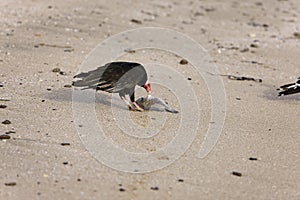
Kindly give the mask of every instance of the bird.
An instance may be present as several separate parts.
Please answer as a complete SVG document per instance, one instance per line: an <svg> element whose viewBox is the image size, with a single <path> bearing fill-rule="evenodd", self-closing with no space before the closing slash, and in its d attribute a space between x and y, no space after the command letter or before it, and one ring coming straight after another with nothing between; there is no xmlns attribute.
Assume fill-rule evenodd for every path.
<svg viewBox="0 0 300 200"><path fill-rule="evenodd" d="M281 86L280 85L280 90L281 90L278 95L279 96L289 95L291 94L300 93L300 78L299 76L295 83L286 84Z"/></svg>
<svg viewBox="0 0 300 200"><path fill-rule="evenodd" d="M136 102L135 99L135 87L136 85L144 88L147 92L149 97L151 94L151 85L148 79L147 73L143 65L139 63L133 62L111 62L92 70L87 72L83 72L76 75L73 77L80 80L73 81L72 84L75 87L79 87L83 89L92 89L104 91L110 93L118 93L120 97L127 105L130 110L144 111ZM130 101L126 100L126 95L130 95Z"/></svg>

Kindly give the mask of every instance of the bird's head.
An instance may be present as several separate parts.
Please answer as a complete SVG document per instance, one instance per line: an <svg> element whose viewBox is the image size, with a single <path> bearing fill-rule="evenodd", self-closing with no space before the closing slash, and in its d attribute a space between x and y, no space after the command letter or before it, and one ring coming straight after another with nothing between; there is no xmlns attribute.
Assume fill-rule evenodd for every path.
<svg viewBox="0 0 300 200"><path fill-rule="evenodd" d="M151 86L149 81L147 79L146 83L141 87L145 88L145 89L147 92L149 96L151 93Z"/></svg>

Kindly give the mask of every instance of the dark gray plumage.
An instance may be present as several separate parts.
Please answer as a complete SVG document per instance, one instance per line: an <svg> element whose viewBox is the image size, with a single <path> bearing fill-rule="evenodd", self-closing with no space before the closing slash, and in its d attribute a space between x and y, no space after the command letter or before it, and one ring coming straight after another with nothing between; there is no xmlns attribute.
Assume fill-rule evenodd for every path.
<svg viewBox="0 0 300 200"><path fill-rule="evenodd" d="M135 100L135 87L136 85L146 88L147 92L151 91L150 85L147 81L148 79L147 74L145 69L142 64L131 62L112 62L104 65L94 70L86 72L81 73L73 77L80 79L73 82L72 85L76 87L81 87L84 89L93 89L105 91L111 93L118 93L121 98L125 97L125 95L129 95L132 102L136 101Z"/></svg>

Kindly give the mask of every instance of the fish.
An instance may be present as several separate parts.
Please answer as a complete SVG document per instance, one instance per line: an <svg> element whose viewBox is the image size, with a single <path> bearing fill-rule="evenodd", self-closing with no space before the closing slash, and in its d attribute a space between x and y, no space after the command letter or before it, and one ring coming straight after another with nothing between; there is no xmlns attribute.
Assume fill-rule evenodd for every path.
<svg viewBox="0 0 300 200"><path fill-rule="evenodd" d="M148 97L141 97L136 100L136 102L141 108L145 110L149 110L154 104L158 104L164 107L165 111L172 113L178 113L180 112L170 107L167 102L166 103L163 99L155 97L151 95L146 96Z"/></svg>

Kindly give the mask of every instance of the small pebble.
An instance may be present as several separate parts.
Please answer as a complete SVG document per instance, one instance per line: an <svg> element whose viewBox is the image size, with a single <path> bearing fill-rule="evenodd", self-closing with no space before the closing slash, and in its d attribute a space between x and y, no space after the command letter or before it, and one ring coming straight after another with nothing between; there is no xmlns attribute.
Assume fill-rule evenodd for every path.
<svg viewBox="0 0 300 200"><path fill-rule="evenodd" d="M132 49L128 49L124 50L126 53L135 53L136 51Z"/></svg>
<svg viewBox="0 0 300 200"><path fill-rule="evenodd" d="M0 140L7 140L11 138L9 135L3 134L4 135L0 135Z"/></svg>
<svg viewBox="0 0 300 200"><path fill-rule="evenodd" d="M263 24L262 27L267 28L270 26L267 24Z"/></svg>
<svg viewBox="0 0 300 200"><path fill-rule="evenodd" d="M241 100L241 98L237 97L236 100Z"/></svg>
<svg viewBox="0 0 300 200"><path fill-rule="evenodd" d="M185 65L189 63L188 62L186 59L182 59L180 62L181 65Z"/></svg>
<svg viewBox="0 0 300 200"><path fill-rule="evenodd" d="M188 80L192 80L193 79L189 77Z"/></svg>
<svg viewBox="0 0 300 200"><path fill-rule="evenodd" d="M160 189L156 186L154 187L149 188L152 190L158 190Z"/></svg>
<svg viewBox="0 0 300 200"><path fill-rule="evenodd" d="M240 177L242 176L242 173L234 171L233 170L232 175L234 175Z"/></svg>
<svg viewBox="0 0 300 200"><path fill-rule="evenodd" d="M48 92L49 91L53 90L51 88L47 88Z"/></svg>
<svg viewBox="0 0 300 200"><path fill-rule="evenodd" d="M8 131L6 132L4 133L6 134L17 133L14 131Z"/></svg>
<svg viewBox="0 0 300 200"><path fill-rule="evenodd" d="M62 163L65 165L69 164L68 163L67 161Z"/></svg>
<svg viewBox="0 0 300 200"><path fill-rule="evenodd" d="M52 71L52 72L59 73L61 71L60 68L54 68Z"/></svg>
<svg viewBox="0 0 300 200"><path fill-rule="evenodd" d="M73 52L75 50L73 49L65 49L64 52Z"/></svg>
<svg viewBox="0 0 300 200"><path fill-rule="evenodd" d="M258 159L254 157L250 157L249 160L254 161L258 160Z"/></svg>
<svg viewBox="0 0 300 200"><path fill-rule="evenodd" d="M245 49L241 49L240 52L245 53L243 52L248 52L249 50L249 48L243 48Z"/></svg>
<svg viewBox="0 0 300 200"><path fill-rule="evenodd" d="M131 19L131 22L138 24L142 24L142 21L135 19Z"/></svg>
<svg viewBox="0 0 300 200"><path fill-rule="evenodd" d="M66 84L68 85L64 85L65 88L72 88L72 85Z"/></svg>
<svg viewBox="0 0 300 200"><path fill-rule="evenodd" d="M10 99L0 98L0 101L10 101Z"/></svg>
<svg viewBox="0 0 300 200"><path fill-rule="evenodd" d="M4 184L6 185L4 186L15 186L16 184L16 182L8 182Z"/></svg>
<svg viewBox="0 0 300 200"><path fill-rule="evenodd" d="M0 108L4 109L5 108L8 106L4 105L0 105Z"/></svg>
<svg viewBox="0 0 300 200"><path fill-rule="evenodd" d="M184 180L182 179L178 179L178 182L184 182Z"/></svg>
<svg viewBox="0 0 300 200"><path fill-rule="evenodd" d="M62 75L67 75L67 73L63 71L60 71L59 74Z"/></svg>
<svg viewBox="0 0 300 200"><path fill-rule="evenodd" d="M62 146L69 146L71 144L69 143L64 142L66 143L61 143Z"/></svg>
<svg viewBox="0 0 300 200"><path fill-rule="evenodd" d="M120 193L121 192L125 192L125 189L123 188L119 188Z"/></svg>
<svg viewBox="0 0 300 200"><path fill-rule="evenodd" d="M259 46L258 45L253 43L254 44L250 44L250 47L253 48L258 48Z"/></svg>
<svg viewBox="0 0 300 200"><path fill-rule="evenodd" d="M298 39L300 39L300 32L296 32L293 34L294 36L295 37Z"/></svg>
<svg viewBox="0 0 300 200"><path fill-rule="evenodd" d="M207 12L212 12L216 10L215 8L205 8L203 9Z"/></svg>
<svg viewBox="0 0 300 200"><path fill-rule="evenodd" d="M4 124L11 124L11 121L9 120L5 120L1 123Z"/></svg>

